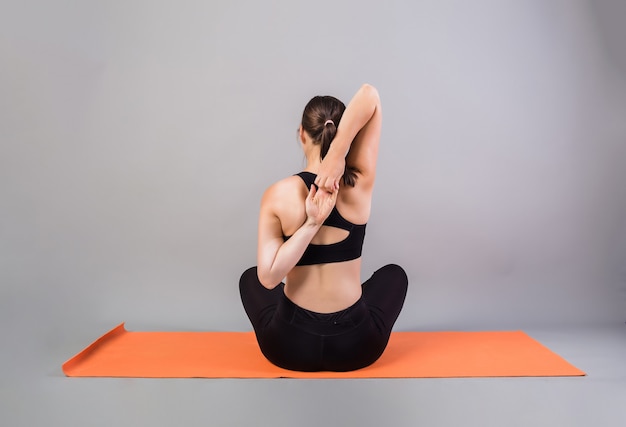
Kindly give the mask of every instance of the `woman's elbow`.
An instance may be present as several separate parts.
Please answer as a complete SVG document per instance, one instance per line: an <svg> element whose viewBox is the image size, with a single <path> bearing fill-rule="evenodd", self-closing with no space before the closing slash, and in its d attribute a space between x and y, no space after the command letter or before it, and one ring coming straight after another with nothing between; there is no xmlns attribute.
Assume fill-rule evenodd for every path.
<svg viewBox="0 0 626 427"><path fill-rule="evenodd" d="M275 288L280 282L280 280L277 281L275 278L273 278L269 271L264 271L260 267L257 271L258 278L260 283L266 288L270 290Z"/></svg>
<svg viewBox="0 0 626 427"><path fill-rule="evenodd" d="M380 102L380 97L378 91L373 85L366 83L361 86L360 90L364 96L372 101L377 104Z"/></svg>

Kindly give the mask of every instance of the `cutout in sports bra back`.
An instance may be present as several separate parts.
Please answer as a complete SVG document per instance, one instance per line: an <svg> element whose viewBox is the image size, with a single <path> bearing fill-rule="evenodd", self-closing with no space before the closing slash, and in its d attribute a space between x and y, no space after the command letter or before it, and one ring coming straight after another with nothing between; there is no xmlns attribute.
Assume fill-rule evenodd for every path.
<svg viewBox="0 0 626 427"><path fill-rule="evenodd" d="M336 227L348 231L347 237L339 242L330 244L309 244L303 255L296 265L299 266L341 262L356 259L361 256L365 234L366 224L358 225L350 222L341 216L341 215L335 206L322 226ZM309 189L314 182L317 175L309 172L301 172L297 174L304 182ZM288 240L290 236L284 236L284 241Z"/></svg>

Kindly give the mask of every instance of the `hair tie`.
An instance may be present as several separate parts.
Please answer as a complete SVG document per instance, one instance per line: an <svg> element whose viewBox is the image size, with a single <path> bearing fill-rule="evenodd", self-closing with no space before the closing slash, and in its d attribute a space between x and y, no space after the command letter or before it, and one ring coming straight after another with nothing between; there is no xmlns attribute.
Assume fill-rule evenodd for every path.
<svg viewBox="0 0 626 427"><path fill-rule="evenodd" d="M324 128L325 127L330 123L334 125L334 124L333 120L329 120L331 119L327 120L324 124Z"/></svg>

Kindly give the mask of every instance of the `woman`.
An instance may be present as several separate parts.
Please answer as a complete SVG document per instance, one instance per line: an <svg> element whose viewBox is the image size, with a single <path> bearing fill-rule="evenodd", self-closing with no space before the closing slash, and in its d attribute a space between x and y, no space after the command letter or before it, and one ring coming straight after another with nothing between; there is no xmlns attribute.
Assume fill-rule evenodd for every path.
<svg viewBox="0 0 626 427"><path fill-rule="evenodd" d="M400 312L407 290L407 276L400 266L388 265L375 272L371 278L361 285L360 275L362 247L370 212L382 120L380 98L374 86L362 85L346 108L342 102L330 96L314 97L304 109L299 135L307 163L304 171L275 183L267 189L262 199L259 216L257 265L243 273L240 282L240 293L245 310L254 328L260 348L269 361L287 369L303 371L348 371L368 366L378 359L385 349L393 326Z"/></svg>

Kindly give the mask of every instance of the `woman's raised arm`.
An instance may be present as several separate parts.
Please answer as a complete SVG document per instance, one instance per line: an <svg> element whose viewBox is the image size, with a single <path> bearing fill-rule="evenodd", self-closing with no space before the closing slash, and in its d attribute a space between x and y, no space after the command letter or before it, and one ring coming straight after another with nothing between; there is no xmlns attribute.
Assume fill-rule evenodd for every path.
<svg viewBox="0 0 626 427"><path fill-rule="evenodd" d="M382 124L382 114L380 98L376 88L368 84L364 84L351 99L340 121L336 135L332 142L328 151L321 164L315 183L328 191L338 188L340 180L344 172L346 164L356 169L359 175L359 185L372 187L375 179L376 164Z"/></svg>

